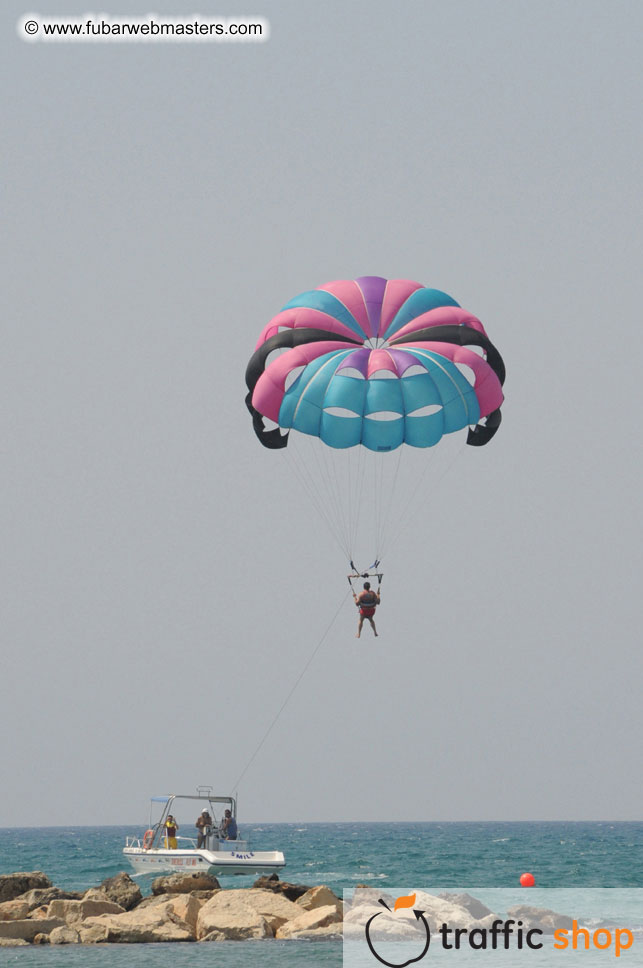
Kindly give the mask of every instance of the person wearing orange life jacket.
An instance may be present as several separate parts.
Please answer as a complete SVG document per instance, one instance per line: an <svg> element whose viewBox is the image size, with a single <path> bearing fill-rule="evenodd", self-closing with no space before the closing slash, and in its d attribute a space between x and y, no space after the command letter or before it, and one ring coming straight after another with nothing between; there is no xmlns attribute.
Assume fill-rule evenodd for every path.
<svg viewBox="0 0 643 968"><path fill-rule="evenodd" d="M356 605L359 609L359 619L356 637L360 639L363 623L365 618L368 620L376 637L378 635L373 617L377 606L381 600L379 590L376 592L371 589L370 582L366 581L363 587L363 591L357 596L353 590L353 597Z"/></svg>

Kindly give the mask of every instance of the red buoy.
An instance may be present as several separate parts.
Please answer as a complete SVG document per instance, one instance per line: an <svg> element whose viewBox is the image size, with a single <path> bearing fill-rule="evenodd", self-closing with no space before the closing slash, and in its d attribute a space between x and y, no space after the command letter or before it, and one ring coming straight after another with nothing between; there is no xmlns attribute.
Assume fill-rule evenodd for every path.
<svg viewBox="0 0 643 968"><path fill-rule="evenodd" d="M527 872L522 874L520 878L520 882L521 886L526 887L531 887L535 886L535 879L532 873Z"/></svg>

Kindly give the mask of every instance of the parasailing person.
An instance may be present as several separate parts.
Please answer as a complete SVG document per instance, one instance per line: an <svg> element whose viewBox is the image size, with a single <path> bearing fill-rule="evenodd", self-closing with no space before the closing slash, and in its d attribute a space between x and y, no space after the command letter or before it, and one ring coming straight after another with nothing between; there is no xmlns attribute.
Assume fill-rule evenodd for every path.
<svg viewBox="0 0 643 968"><path fill-rule="evenodd" d="M363 590L357 596L353 589L353 597L356 605L359 609L359 614L358 629L355 637L360 638L363 624L365 618L368 620L376 637L378 636L376 629L374 618L376 607L380 604L381 598L379 585L377 591L373 591L369 581L365 581L363 586Z"/></svg>

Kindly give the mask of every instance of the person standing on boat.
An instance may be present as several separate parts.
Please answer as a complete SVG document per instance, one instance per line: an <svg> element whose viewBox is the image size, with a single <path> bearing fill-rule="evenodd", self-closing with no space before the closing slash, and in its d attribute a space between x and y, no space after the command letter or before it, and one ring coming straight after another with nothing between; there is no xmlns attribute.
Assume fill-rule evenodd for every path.
<svg viewBox="0 0 643 968"><path fill-rule="evenodd" d="M207 836L210 832L213 822L212 818L207 808L204 808L195 825L198 830L197 850L199 848L205 847Z"/></svg>
<svg viewBox="0 0 643 968"><path fill-rule="evenodd" d="M230 808L224 811L224 818L221 829L223 839L230 840L236 840L238 835L236 819L232 816Z"/></svg>
<svg viewBox="0 0 643 968"><path fill-rule="evenodd" d="M178 824L172 815L168 815L165 825L166 834L165 839L165 847L171 849L177 849L177 842L176 835L179 828Z"/></svg>

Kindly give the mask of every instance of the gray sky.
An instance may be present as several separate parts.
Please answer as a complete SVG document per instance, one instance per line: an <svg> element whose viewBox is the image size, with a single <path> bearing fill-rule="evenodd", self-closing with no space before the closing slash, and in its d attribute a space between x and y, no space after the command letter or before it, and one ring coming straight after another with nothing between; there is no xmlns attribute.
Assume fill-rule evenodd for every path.
<svg viewBox="0 0 643 968"><path fill-rule="evenodd" d="M4 728L0 825L114 823L145 819L147 796L209 784L227 794L323 633L347 589L346 564L279 457L260 448L243 403L245 366L261 328L289 297L331 279L369 274L410 278L445 290L481 318L508 365L503 427L488 448L466 448L447 477L434 481L385 565L379 639L354 640L355 609L348 603L239 788L242 820L632 819L641 817L640 490L641 333L640 318L641 3L622 0L547 2L357 2L268 0L203 8L204 13L265 16L273 31L267 44L26 44L14 26L28 8L11 0L3 6L5 316L2 344L2 655L0 703ZM111 14L193 14L193 1L138 3L100 4ZM93 5L43 2L35 10L73 16Z"/></svg>

